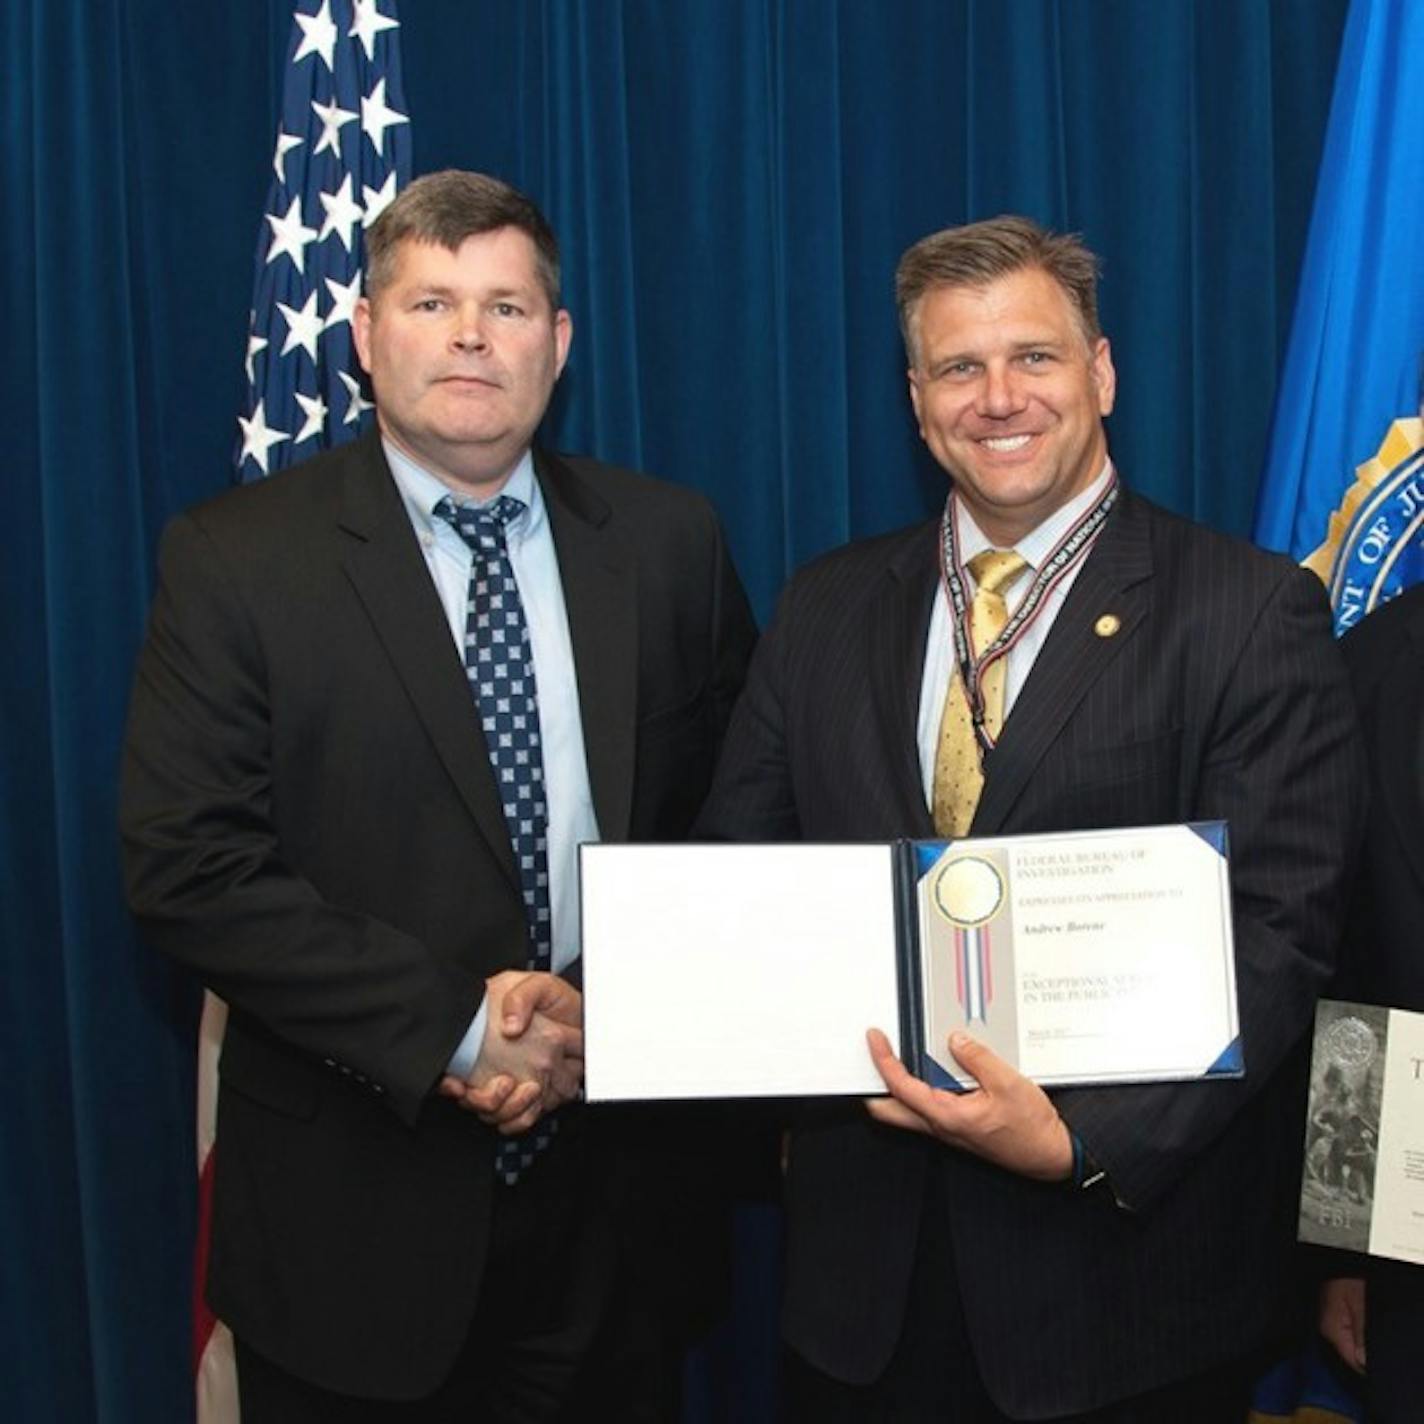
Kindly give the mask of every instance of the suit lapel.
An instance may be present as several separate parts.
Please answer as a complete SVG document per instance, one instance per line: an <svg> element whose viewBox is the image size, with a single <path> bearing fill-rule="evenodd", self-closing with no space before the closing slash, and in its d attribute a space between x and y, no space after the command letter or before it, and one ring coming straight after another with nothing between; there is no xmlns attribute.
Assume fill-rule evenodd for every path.
<svg viewBox="0 0 1424 1424"><path fill-rule="evenodd" d="M558 457L536 451L536 469L545 496L555 542L576 670L584 747L594 807L602 839L625 840L630 827L637 720L638 618L636 565L632 554L613 529L610 507L597 491Z"/></svg>
<svg viewBox="0 0 1424 1424"><path fill-rule="evenodd" d="M503 814L471 693L434 586L376 436L373 432L354 449L339 525L344 537L343 565L439 756L500 865L516 890L519 884Z"/></svg>
<svg viewBox="0 0 1424 1424"><path fill-rule="evenodd" d="M987 762L984 789L973 821L972 835L999 833L1039 764L1081 702L1131 637L1146 613L1152 566L1148 510L1123 488L1118 505L1078 574L1005 724L1002 737ZM1106 637L1097 632L1098 620L1106 614L1118 619L1117 631Z"/></svg>
<svg viewBox="0 0 1424 1424"><path fill-rule="evenodd" d="M904 825L911 836L921 840L935 836L932 816L925 799L918 749L918 715L929 625L937 586L937 541L939 524L937 520L918 529L891 560L869 627L871 646L869 652L870 679L869 692L881 732L881 748L891 753L891 764L884 769L896 804L892 824Z"/></svg>

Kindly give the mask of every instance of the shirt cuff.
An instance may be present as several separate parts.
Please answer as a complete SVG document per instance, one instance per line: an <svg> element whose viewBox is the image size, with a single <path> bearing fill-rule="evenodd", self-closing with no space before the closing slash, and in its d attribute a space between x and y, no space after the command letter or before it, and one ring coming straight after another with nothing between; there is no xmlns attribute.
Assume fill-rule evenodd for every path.
<svg viewBox="0 0 1424 1424"><path fill-rule="evenodd" d="M468 1080L482 1049L488 1015L488 999L482 1001L469 1027L451 1057L447 1066L447 1073L463 1080Z"/></svg>

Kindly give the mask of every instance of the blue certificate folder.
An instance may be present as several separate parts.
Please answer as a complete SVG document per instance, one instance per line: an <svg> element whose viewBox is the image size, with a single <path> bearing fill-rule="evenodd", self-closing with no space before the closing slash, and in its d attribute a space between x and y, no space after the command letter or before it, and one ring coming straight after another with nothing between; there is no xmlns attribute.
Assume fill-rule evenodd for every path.
<svg viewBox="0 0 1424 1424"><path fill-rule="evenodd" d="M949 1034L961 1028L1045 1086L1241 1075L1243 1068L1236 1007L1226 826L1214 823L974 840L823 845L585 845L580 852L587 1095L593 1100L866 1094L884 1090L864 1042L868 1027L884 1029L906 1065L932 1084L956 1090L974 1085L948 1051Z"/></svg>

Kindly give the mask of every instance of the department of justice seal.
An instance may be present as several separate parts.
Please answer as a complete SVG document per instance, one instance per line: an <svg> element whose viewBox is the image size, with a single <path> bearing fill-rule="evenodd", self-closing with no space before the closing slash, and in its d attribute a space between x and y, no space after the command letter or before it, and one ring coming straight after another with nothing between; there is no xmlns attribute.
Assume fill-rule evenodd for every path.
<svg viewBox="0 0 1424 1424"><path fill-rule="evenodd" d="M979 855L965 854L952 859L937 872L932 889L933 902L944 917L960 928L975 928L986 923L996 915L1004 902L1006 886L1000 870L989 860Z"/></svg>
<svg viewBox="0 0 1424 1424"><path fill-rule="evenodd" d="M1424 419L1406 416L1391 423L1375 455L1355 470L1355 478L1328 519L1326 538L1302 563L1327 585L1338 635L1419 577L1424 549Z"/></svg>

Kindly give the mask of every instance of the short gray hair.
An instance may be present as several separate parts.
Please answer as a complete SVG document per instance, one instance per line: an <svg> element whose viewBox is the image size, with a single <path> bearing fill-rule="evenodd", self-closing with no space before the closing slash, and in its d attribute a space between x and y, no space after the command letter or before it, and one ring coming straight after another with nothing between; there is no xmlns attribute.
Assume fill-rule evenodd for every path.
<svg viewBox="0 0 1424 1424"><path fill-rule="evenodd" d="M510 227L525 233L533 242L539 279L553 311L558 309L560 297L560 261L557 240L545 216L530 198L501 180L485 174L449 169L416 178L382 211L365 234L365 293L372 300L394 279L398 246L407 239L435 244L455 253L468 237Z"/></svg>

